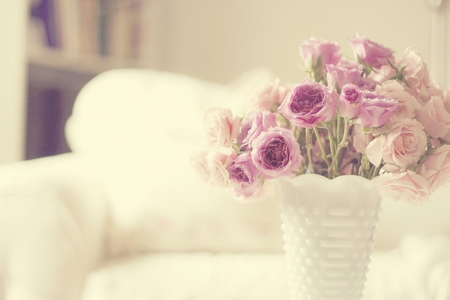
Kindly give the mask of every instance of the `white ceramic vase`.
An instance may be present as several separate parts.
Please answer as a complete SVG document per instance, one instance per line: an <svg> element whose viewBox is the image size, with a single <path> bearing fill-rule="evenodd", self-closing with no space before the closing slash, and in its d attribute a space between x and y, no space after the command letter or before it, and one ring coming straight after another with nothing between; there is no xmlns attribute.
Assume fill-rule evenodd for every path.
<svg viewBox="0 0 450 300"><path fill-rule="evenodd" d="M281 213L283 228L287 267L291 300L351 300L362 299L378 218L381 199L376 188L371 181L359 176L349 175L341 176L331 180L323 176L312 174L308 174L279 180Z"/></svg>

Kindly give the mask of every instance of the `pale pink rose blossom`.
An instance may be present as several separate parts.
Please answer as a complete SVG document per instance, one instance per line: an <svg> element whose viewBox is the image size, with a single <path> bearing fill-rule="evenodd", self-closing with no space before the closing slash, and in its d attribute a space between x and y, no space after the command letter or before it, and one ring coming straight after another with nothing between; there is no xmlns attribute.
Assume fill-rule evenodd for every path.
<svg viewBox="0 0 450 300"><path fill-rule="evenodd" d="M210 177L210 173L209 170L207 166L206 158L209 151L208 149L201 149L196 151L195 151L190 155L189 160L190 158L190 163L194 170L204 182L209 182Z"/></svg>
<svg viewBox="0 0 450 300"><path fill-rule="evenodd" d="M368 145L374 138L374 136L370 133L365 133L359 125L355 124L355 125L353 129L353 145L355 149L357 152L362 154L366 153L366 150Z"/></svg>
<svg viewBox="0 0 450 300"><path fill-rule="evenodd" d="M429 138L429 139L431 146L436 148L440 146L442 145L440 144L442 144L440 140L435 138Z"/></svg>
<svg viewBox="0 0 450 300"><path fill-rule="evenodd" d="M421 108L421 106L418 100L405 90L405 87L401 83L396 80L390 80L385 82L377 88L376 92L398 101L399 108L394 115L390 119L391 122L396 123L406 118L410 119L415 117L415 112Z"/></svg>
<svg viewBox="0 0 450 300"><path fill-rule="evenodd" d="M404 172L390 173L385 173L373 179L374 182L378 188L381 197L386 198L390 198L396 201L406 201L412 204L419 205L429 200L428 196L431 194L430 186L427 180L415 172L410 170Z"/></svg>
<svg viewBox="0 0 450 300"><path fill-rule="evenodd" d="M319 123L329 121L336 115L336 108L338 95L335 90L331 90L322 84L313 82L310 80L305 79L300 83L293 87L281 104L278 110L282 115L296 126L310 129Z"/></svg>
<svg viewBox="0 0 450 300"><path fill-rule="evenodd" d="M398 62L398 68L404 68L402 74L404 79L406 83L409 88L408 91L414 96L422 100L422 105L426 102L433 96L442 96L441 91L439 86L430 76L427 66L423 60L422 56L412 47L408 47L405 51L403 58Z"/></svg>
<svg viewBox="0 0 450 300"><path fill-rule="evenodd" d="M396 75L396 70L389 65L384 65L377 69L377 72L371 72L368 76L368 78L370 78L374 80L376 82L381 83L391 78Z"/></svg>
<svg viewBox="0 0 450 300"><path fill-rule="evenodd" d="M206 145L209 147L226 147L230 146L233 140L235 139L239 132L240 120L238 117L233 117L233 113L230 109L223 107L211 107L205 112L204 119L204 126L206 134Z"/></svg>
<svg viewBox="0 0 450 300"><path fill-rule="evenodd" d="M447 89L444 95L444 106L447 112L450 112L450 88L448 89Z"/></svg>
<svg viewBox="0 0 450 300"><path fill-rule="evenodd" d="M267 82L260 86L253 94L250 99L249 104L249 109L262 110L273 111L277 110L272 108L277 107L281 102L282 102L289 90L287 86L281 83L280 79L276 79L275 81L271 82Z"/></svg>
<svg viewBox="0 0 450 300"><path fill-rule="evenodd" d="M310 39L304 42L300 46L300 54L303 61L307 70L314 68L317 63L319 58L321 58L321 63L322 71L325 72L327 64L337 65L341 58L340 47L337 43L331 42L324 39L319 39L312 37Z"/></svg>
<svg viewBox="0 0 450 300"><path fill-rule="evenodd" d="M369 143L366 152L369 161L376 166L379 166L382 160L386 163L385 169L389 171L395 171L398 169L401 171L405 171L409 166L417 163L422 155L424 154L427 147L427 137L423 129L422 124L415 120L409 119L405 119L398 123L394 124L390 132L386 135L381 135Z"/></svg>
<svg viewBox="0 0 450 300"><path fill-rule="evenodd" d="M360 89L360 90L375 91L376 87L380 84L379 83L371 78L365 77L360 77L356 84Z"/></svg>
<svg viewBox="0 0 450 300"><path fill-rule="evenodd" d="M362 98L359 111L359 117L357 120L358 124L364 127L380 127L384 125L397 111L399 107L397 100L391 98L375 92L363 91L362 94Z"/></svg>
<svg viewBox="0 0 450 300"><path fill-rule="evenodd" d="M417 89L421 86L425 84L429 81L429 73L427 65L425 64L421 55L412 47L408 47L405 51L402 59L398 63L399 68L404 68L402 73L405 81L409 86Z"/></svg>
<svg viewBox="0 0 450 300"><path fill-rule="evenodd" d="M358 82L361 77L362 69L358 65L354 66L344 66L326 65L327 73L327 83L329 87L334 88L336 87L340 89L347 84L353 84Z"/></svg>
<svg viewBox="0 0 450 300"><path fill-rule="evenodd" d="M440 147L425 160L418 171L419 174L427 180L431 187L431 190L434 191L439 187L446 184L450 182L450 145L444 145Z"/></svg>
<svg viewBox="0 0 450 300"><path fill-rule="evenodd" d="M230 183L229 173L227 169L229 165L233 162L237 155L233 149L225 147L216 148L209 150L205 159L206 167L209 173L209 184L216 186L228 187Z"/></svg>
<svg viewBox="0 0 450 300"><path fill-rule="evenodd" d="M343 117L350 119L356 119L359 115L359 108L362 98L360 89L356 85L352 84L345 84L342 88L339 98L339 114Z"/></svg>
<svg viewBox="0 0 450 300"><path fill-rule="evenodd" d="M442 138L446 140L450 141L450 113L446 111L442 97L437 96L433 96L417 113L417 119L424 125L425 129L424 129L427 134L434 138Z"/></svg>
<svg viewBox="0 0 450 300"><path fill-rule="evenodd" d="M389 62L393 64L395 63L394 56L393 57L394 51L368 39L364 35L357 34L349 39L351 45L354 53L360 62L365 65L378 69L385 65L389 65Z"/></svg>

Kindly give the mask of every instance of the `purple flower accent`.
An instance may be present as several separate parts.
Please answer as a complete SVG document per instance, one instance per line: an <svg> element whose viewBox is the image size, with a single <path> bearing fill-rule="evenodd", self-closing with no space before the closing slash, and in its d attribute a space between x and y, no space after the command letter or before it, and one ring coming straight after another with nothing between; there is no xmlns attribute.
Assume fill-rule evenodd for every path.
<svg viewBox="0 0 450 300"><path fill-rule="evenodd" d="M240 197L249 198L255 196L261 190L263 182L263 178L260 176L261 172L254 166L251 155L247 152L240 155L230 165L227 169L229 173L230 179L232 183L232 188L235 194L238 198Z"/></svg>
<svg viewBox="0 0 450 300"><path fill-rule="evenodd" d="M303 160L303 158L300 152L300 148L292 132L286 128L276 127L261 133L261 135L252 142L252 147L253 149L251 153L254 165L257 167L266 178L275 178L281 176L294 176L294 171L298 170Z"/></svg>
<svg viewBox="0 0 450 300"><path fill-rule="evenodd" d="M277 127L276 116L269 111L253 111L243 120L240 134L237 137L237 143L240 148L245 151L251 150L251 145L252 141L264 131L272 127Z"/></svg>
<svg viewBox="0 0 450 300"><path fill-rule="evenodd" d="M362 35L357 34L350 38L349 41L355 54L358 58L361 63L368 66L375 68L379 68L384 65L388 65L388 59L394 65L394 57L393 55L394 51L379 44L368 39Z"/></svg>
<svg viewBox="0 0 450 300"><path fill-rule="evenodd" d="M398 101L389 97L373 92L367 91L363 91L362 94L362 100L361 100L358 123L364 127L380 127L384 125L397 111L400 107Z"/></svg>
<svg viewBox="0 0 450 300"><path fill-rule="evenodd" d="M353 84L347 84L342 87L341 93L339 97L339 109L340 115L349 119L355 119L359 114L359 108L361 100L361 92L357 86Z"/></svg>
<svg viewBox="0 0 450 300"><path fill-rule="evenodd" d="M324 85L307 80L305 80L294 87L286 97L278 109L279 112L296 126L311 129L320 122L331 120L336 114L337 94L334 90L327 89Z"/></svg>

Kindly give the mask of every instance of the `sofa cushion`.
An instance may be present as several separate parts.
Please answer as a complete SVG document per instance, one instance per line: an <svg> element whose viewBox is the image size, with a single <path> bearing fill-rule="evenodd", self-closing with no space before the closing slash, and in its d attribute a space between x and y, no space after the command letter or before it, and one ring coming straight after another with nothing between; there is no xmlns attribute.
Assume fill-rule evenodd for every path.
<svg viewBox="0 0 450 300"><path fill-rule="evenodd" d="M126 252L171 250L188 251L198 250L219 251L282 251L282 246L278 204L275 200L247 205L236 203L225 191L211 187L199 179L189 164L189 154L203 143L201 134L203 112L209 105L225 103L235 111L242 111L253 90L266 81L274 78L272 73L264 69L258 69L245 74L226 85L212 83L182 75L146 70L129 69L110 71L98 76L83 89L76 101L73 113L67 124L66 131L72 150L85 157L109 194L111 201L111 251L115 254Z"/></svg>

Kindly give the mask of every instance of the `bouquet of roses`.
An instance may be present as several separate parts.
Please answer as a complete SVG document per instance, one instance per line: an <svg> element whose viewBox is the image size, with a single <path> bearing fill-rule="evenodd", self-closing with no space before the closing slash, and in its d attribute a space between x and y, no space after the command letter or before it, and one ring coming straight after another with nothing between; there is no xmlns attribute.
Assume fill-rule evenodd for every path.
<svg viewBox="0 0 450 300"><path fill-rule="evenodd" d="M263 84L249 100L248 111L245 116L234 116L232 111L226 107L212 107L207 110L203 120L206 133L206 146L190 155L191 163L200 176L210 184L227 187L238 200L247 201L260 199L267 194L272 180L283 176L292 177L308 173L320 174L331 179L343 175L356 175L375 180L381 195L398 200L402 199L414 203L425 201L431 193L450 179L450 92L444 93L432 78L420 54L409 47L398 61L394 56L394 51L368 39L356 33L349 41L356 60L348 59L342 55L338 44L321 39L311 38L300 45L300 52L308 77L295 84L282 83L279 79Z"/></svg>

